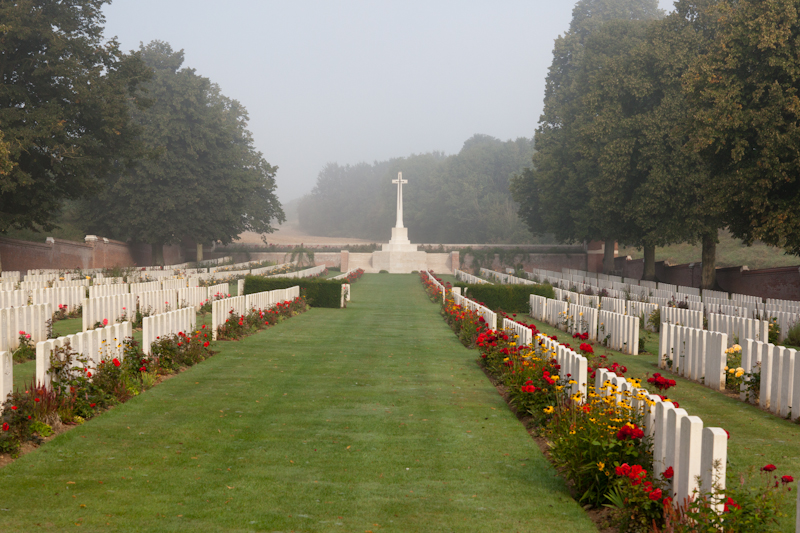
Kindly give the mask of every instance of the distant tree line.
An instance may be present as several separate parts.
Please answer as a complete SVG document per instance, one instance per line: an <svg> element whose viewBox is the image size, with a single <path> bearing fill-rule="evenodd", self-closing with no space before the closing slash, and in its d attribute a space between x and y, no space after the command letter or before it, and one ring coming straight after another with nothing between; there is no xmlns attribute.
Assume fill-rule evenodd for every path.
<svg viewBox="0 0 800 533"><path fill-rule="evenodd" d="M338 237L354 237L388 242L396 216L396 186L391 183L401 171L408 184L403 187L404 202L404 225L409 228L409 236L413 243L526 243L539 242L527 229L517 215L517 207L509 191L509 180L528 165L534 152L532 140L524 138L504 142L486 135L476 135L466 141L458 154L448 156L438 152L401 157L371 164L341 165L330 162L319 174L315 188L298 203L298 214L300 227L311 234Z"/></svg>
<svg viewBox="0 0 800 533"><path fill-rule="evenodd" d="M174 52L167 43L155 41L131 53L122 53L116 40L104 41L102 7L108 0L23 0L0 4L0 233L16 230L50 231L56 227L65 208L78 213L83 229L113 238L150 243L157 261L163 245L189 240L200 243L218 240L227 243L243 231L271 232L273 222L285 220L275 193L275 167L269 165L255 149L247 125L247 113L241 104L222 95L218 86L183 66L183 52Z"/></svg>
<svg viewBox="0 0 800 533"><path fill-rule="evenodd" d="M645 279L655 279L655 247L683 242L702 243L703 288L715 287L715 249L719 228L728 228L733 236L751 244L755 239L800 255L800 97L800 59L800 4L794 0L678 0L674 11L665 17L655 0L580 0L575 6L570 29L556 40L547 83L543 115L535 134L536 150L530 167L512 180L513 197L520 205L519 214L534 234L551 233L562 243L596 239L644 248ZM613 270L613 249L607 247L604 269Z"/></svg>

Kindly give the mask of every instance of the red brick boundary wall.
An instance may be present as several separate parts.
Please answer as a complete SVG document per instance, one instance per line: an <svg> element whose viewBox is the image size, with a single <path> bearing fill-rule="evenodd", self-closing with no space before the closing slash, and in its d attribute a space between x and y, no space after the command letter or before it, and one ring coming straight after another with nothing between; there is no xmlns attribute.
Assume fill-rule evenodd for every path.
<svg viewBox="0 0 800 533"><path fill-rule="evenodd" d="M745 266L718 268L716 272L717 282L721 290L734 293L758 296L765 298L775 298L800 301L800 266L772 268L768 269L750 270ZM701 262L677 265L670 265L665 262L656 262L656 275L659 281L689 287L700 287L702 266ZM644 259L629 260L623 256L615 259L615 267L619 274L626 278L641 279Z"/></svg>
<svg viewBox="0 0 800 533"><path fill-rule="evenodd" d="M3 271L19 271L24 272L35 269L79 269L143 266L151 265L151 246L144 244L131 244L98 237L94 240L90 239L83 243L65 240L48 238L45 242L34 242L0 237L0 257ZM164 246L164 259L166 264L175 264L183 262L180 246Z"/></svg>

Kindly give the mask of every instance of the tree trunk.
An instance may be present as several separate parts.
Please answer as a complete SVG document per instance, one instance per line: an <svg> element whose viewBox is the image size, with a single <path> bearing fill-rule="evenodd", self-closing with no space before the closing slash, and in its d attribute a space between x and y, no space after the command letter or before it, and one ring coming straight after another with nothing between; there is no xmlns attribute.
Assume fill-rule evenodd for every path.
<svg viewBox="0 0 800 533"><path fill-rule="evenodd" d="M711 290L715 289L716 283L716 251L717 237L716 233L710 233L703 236L702 241L702 261L701 288Z"/></svg>
<svg viewBox="0 0 800 533"><path fill-rule="evenodd" d="M609 274L615 270L614 253L615 245L615 241L605 241L604 244L603 272L605 274Z"/></svg>
<svg viewBox="0 0 800 533"><path fill-rule="evenodd" d="M644 248L644 258L643 273L642 280L654 281L656 280L655 265L655 246L646 245Z"/></svg>
<svg viewBox="0 0 800 533"><path fill-rule="evenodd" d="M151 250L152 262L153 266L164 266L163 249L163 243L157 243L155 244L151 244Z"/></svg>
<svg viewBox="0 0 800 533"><path fill-rule="evenodd" d="M202 262L203 260L203 244L198 242L196 245L196 262Z"/></svg>

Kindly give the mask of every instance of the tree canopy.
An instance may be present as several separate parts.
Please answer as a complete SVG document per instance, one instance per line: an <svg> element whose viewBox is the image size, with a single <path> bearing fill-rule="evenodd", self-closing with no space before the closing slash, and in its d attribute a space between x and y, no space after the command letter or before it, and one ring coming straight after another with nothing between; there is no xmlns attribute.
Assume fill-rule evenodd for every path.
<svg viewBox="0 0 800 533"><path fill-rule="evenodd" d="M800 255L800 131L800 59L800 5L794 0L743 0L697 1L681 0L677 5L678 15L697 32L709 35L708 43L685 75L687 100L695 111L692 133L693 146L710 166L714 175L713 188L732 234L748 243L758 240L785 248L790 253Z"/></svg>
<svg viewBox="0 0 800 533"><path fill-rule="evenodd" d="M275 175L277 168L270 165L254 148L251 134L247 129L247 112L241 104L224 96L219 87L189 68L183 68L183 51L174 51L167 43L156 41L141 47L138 54L154 73L153 79L144 86L153 105L145 109L134 109L133 120L142 129L144 142L148 155L116 175L111 184L92 204L94 214L91 226L93 230L116 238L151 243L157 253L161 245L188 240L199 242L219 241L227 243L246 230L267 233L274 231L273 220L284 221L284 214L275 194Z"/></svg>
<svg viewBox="0 0 800 533"><path fill-rule="evenodd" d="M528 243L533 239L516 215L517 206L512 200L508 188L510 178L525 167L534 152L531 140L522 138L504 142L486 135L475 135L466 141L458 154L447 156L438 152L408 156L370 164L365 163L344 166L334 163L328 164L320 173L314 190L300 201L298 211L301 228L318 235L335 236L349 236L382 241L388 240L395 218L395 188L391 182L400 171L410 183L404 189L404 224L414 242L447 243Z"/></svg>
<svg viewBox="0 0 800 533"><path fill-rule="evenodd" d="M0 120L9 162L0 173L0 233L15 228L33 228L52 229L62 201L93 194L104 186L105 178L121 166L140 154L139 127L130 120L131 110L141 103L136 96L136 86L149 78L149 72L137 54L123 54L115 40L104 42L102 6L106 0L23 0L0 3Z"/></svg>
<svg viewBox="0 0 800 533"><path fill-rule="evenodd" d="M626 136L623 132L614 140L602 135L614 129L597 120L598 105L604 105L603 95L593 93L593 89L601 89L595 78L605 71L592 61L601 60L605 66L611 66L638 45L642 38L641 31L630 25L620 27L624 32L623 36L597 34L606 23L613 20L628 21L654 20L663 16L655 0L581 0L575 6L570 30L556 40L552 62L547 79L543 114L535 135L536 151L530 168L519 175L512 184L513 196L520 206L519 214L534 234L553 233L560 242L598 240L611 241L620 240L631 227L619 215L634 187L627 184L631 179L630 173L620 174L619 163L607 149L613 148L625 150ZM611 170L616 165L615 171L602 173L603 164ZM617 113L624 102L615 102ZM616 118L606 113L607 118Z"/></svg>

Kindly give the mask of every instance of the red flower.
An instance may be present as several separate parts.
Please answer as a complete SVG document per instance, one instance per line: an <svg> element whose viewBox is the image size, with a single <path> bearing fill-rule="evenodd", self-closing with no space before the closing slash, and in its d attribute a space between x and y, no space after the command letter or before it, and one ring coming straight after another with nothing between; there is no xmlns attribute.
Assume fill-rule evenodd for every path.
<svg viewBox="0 0 800 533"><path fill-rule="evenodd" d="M772 464L768 464L761 468L762 471L769 472L773 472L775 469L776 471L776 466Z"/></svg>
<svg viewBox="0 0 800 533"><path fill-rule="evenodd" d="M665 507L669 506L672 502L672 498L667 496L663 499L663 503L664 507Z"/></svg>
<svg viewBox="0 0 800 533"><path fill-rule="evenodd" d="M617 440L623 441L628 439L632 440L644 438L644 433L642 429L638 428L635 424L626 424L617 432L616 436Z"/></svg>
<svg viewBox="0 0 800 533"><path fill-rule="evenodd" d="M143 367L140 367L139 371L142 372L146 372L147 370L145 366L141 366Z"/></svg>
<svg viewBox="0 0 800 533"><path fill-rule="evenodd" d="M96 405L96 403L91 403L90 406L92 408L94 408Z"/></svg>
<svg viewBox="0 0 800 533"><path fill-rule="evenodd" d="M630 474L631 468L626 462L618 467L616 467L615 471L616 475L621 476L627 476Z"/></svg>
<svg viewBox="0 0 800 533"><path fill-rule="evenodd" d="M669 467L669 468L664 471L663 475L664 479L671 479L674 475L674 471L672 466Z"/></svg>
<svg viewBox="0 0 800 533"><path fill-rule="evenodd" d="M586 404L581 407L581 408L584 413L590 413L591 409L590 405Z"/></svg>
<svg viewBox="0 0 800 533"><path fill-rule="evenodd" d="M114 358L113 361L112 361L115 367L119 367L121 365L120 361L116 358Z"/></svg>
<svg viewBox="0 0 800 533"><path fill-rule="evenodd" d="M9 431L9 425L8 423L4 423L2 427L2 430L6 432Z"/></svg>
<svg viewBox="0 0 800 533"><path fill-rule="evenodd" d="M785 484L788 483L790 483L794 481L793 477L790 475L785 475L781 477L781 482Z"/></svg>
<svg viewBox="0 0 800 533"><path fill-rule="evenodd" d="M662 493L661 489L656 489L649 493L649 499L650 499L654 501L661 499L662 495Z"/></svg>
<svg viewBox="0 0 800 533"><path fill-rule="evenodd" d="M724 430L726 433L728 441L730 438L730 434L727 430Z"/></svg>
<svg viewBox="0 0 800 533"><path fill-rule="evenodd" d="M40 401L40 399L38 398L34 398L34 401L37 403L41 402Z"/></svg>
<svg viewBox="0 0 800 533"><path fill-rule="evenodd" d="M88 371L87 372L87 378L91 378L92 377L92 373Z"/></svg>
<svg viewBox="0 0 800 533"><path fill-rule="evenodd" d="M731 497L728 497L726 502L724 505L724 512L729 512L733 509L741 509L740 505L736 503L735 502Z"/></svg>
<svg viewBox="0 0 800 533"><path fill-rule="evenodd" d="M19 408L16 406L11 406L12 411L13 410L17 410Z"/></svg>
<svg viewBox="0 0 800 533"><path fill-rule="evenodd" d="M580 350L587 353L593 353L593 349L591 345L587 343L581 343L579 347Z"/></svg>
<svg viewBox="0 0 800 533"><path fill-rule="evenodd" d="M203 345L204 347L208 347L209 346L209 342L207 340Z"/></svg>

